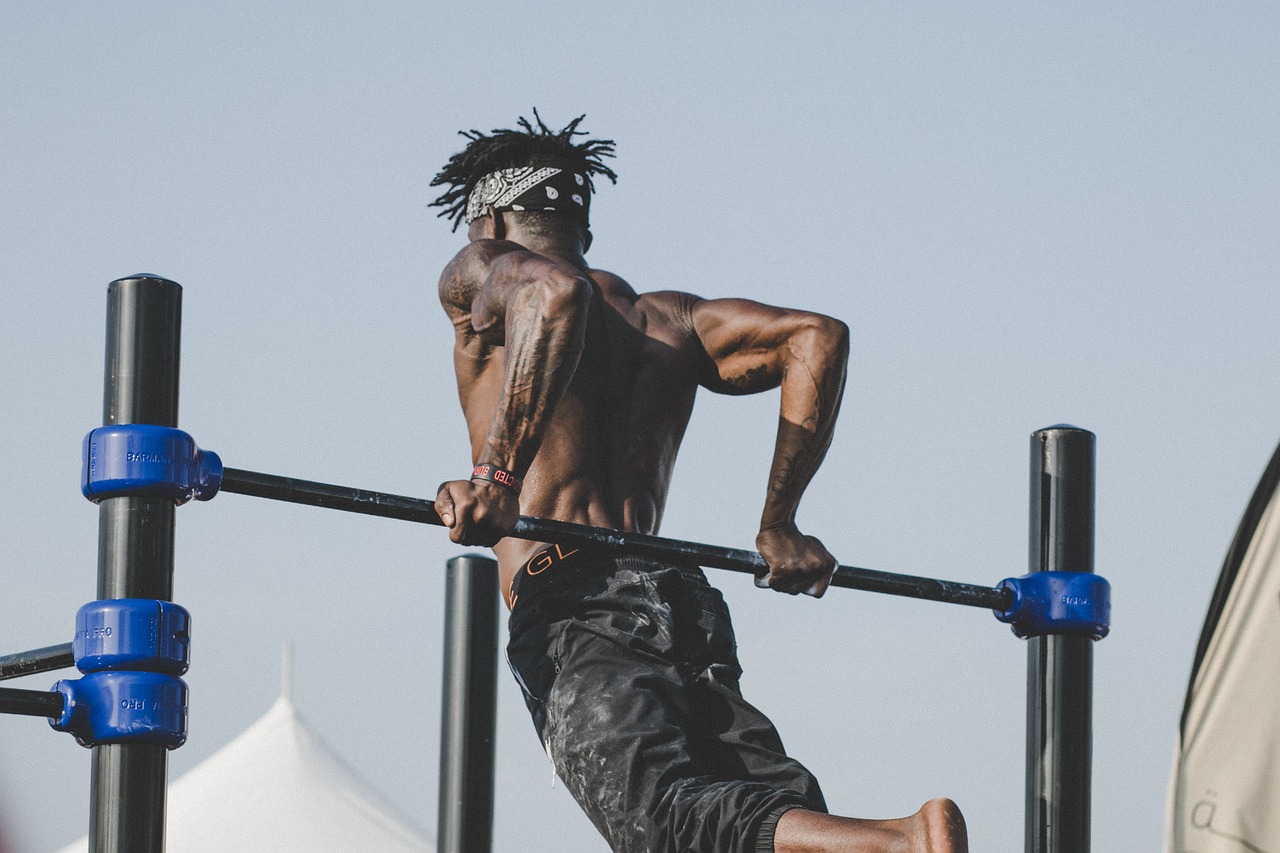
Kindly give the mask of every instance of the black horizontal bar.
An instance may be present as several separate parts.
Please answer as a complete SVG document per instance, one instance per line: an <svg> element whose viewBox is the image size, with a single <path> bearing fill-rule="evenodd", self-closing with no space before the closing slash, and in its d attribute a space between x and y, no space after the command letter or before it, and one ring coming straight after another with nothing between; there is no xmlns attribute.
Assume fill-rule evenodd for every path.
<svg viewBox="0 0 1280 853"><path fill-rule="evenodd" d="M0 657L0 681L27 675L67 668L75 664L71 643L57 645L13 654Z"/></svg>
<svg viewBox="0 0 1280 853"><path fill-rule="evenodd" d="M761 575L768 569L763 557L753 551L721 547L642 534L521 516L509 535L520 539L569 545L591 546L685 564ZM229 468L223 471L222 491L433 525L443 526L431 500L376 492ZM831 586L965 605L1003 611L1012 606L1011 595L1007 590L964 583L898 574L842 565L837 568Z"/></svg>
<svg viewBox="0 0 1280 853"><path fill-rule="evenodd" d="M0 713L56 718L62 715L64 708L64 698L61 693L49 691L41 691L7 688L0 688Z"/></svg>

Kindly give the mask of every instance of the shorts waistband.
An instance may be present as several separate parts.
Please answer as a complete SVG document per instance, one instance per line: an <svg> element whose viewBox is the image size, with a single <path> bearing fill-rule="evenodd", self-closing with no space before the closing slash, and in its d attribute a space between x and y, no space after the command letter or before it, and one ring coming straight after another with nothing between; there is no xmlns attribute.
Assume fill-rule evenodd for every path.
<svg viewBox="0 0 1280 853"><path fill-rule="evenodd" d="M512 582L512 604L513 608L522 593L562 580L567 574L578 574L590 567L586 552L580 548L572 548L560 545L553 545L534 553L517 571Z"/></svg>
<svg viewBox="0 0 1280 853"><path fill-rule="evenodd" d="M513 609L522 594L582 577L589 574L611 574L620 569L641 572L672 568L657 561L643 557L628 555L614 556L602 550L584 547L578 548L561 545L552 545L533 554L517 571L513 578L511 588Z"/></svg>

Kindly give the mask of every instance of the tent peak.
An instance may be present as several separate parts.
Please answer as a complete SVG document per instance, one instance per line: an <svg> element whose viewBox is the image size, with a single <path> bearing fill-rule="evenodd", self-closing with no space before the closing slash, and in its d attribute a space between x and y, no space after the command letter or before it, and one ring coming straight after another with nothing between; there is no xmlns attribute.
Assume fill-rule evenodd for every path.
<svg viewBox="0 0 1280 853"><path fill-rule="evenodd" d="M283 643L280 690L280 698L292 703L293 662L293 645L291 640L287 640Z"/></svg>

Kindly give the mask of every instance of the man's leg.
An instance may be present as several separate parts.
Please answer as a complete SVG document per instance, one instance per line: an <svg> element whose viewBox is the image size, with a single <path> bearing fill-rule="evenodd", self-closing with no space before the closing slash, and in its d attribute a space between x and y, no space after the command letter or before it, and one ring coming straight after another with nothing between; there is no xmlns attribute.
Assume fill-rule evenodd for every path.
<svg viewBox="0 0 1280 853"><path fill-rule="evenodd" d="M788 810L779 820L774 835L774 853L934 853L968 853L967 835L963 817L954 803L944 799L935 799L928 802L915 814L907 818L892 820L865 820L841 817L799 809Z"/></svg>

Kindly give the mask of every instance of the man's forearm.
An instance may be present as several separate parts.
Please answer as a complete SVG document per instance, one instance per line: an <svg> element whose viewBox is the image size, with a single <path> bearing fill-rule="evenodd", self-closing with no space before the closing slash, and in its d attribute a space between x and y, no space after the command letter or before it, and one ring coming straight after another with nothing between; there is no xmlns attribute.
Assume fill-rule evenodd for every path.
<svg viewBox="0 0 1280 853"><path fill-rule="evenodd" d="M761 525L762 530L793 522L802 495L818 469L830 444L844 389L848 351L847 329L837 321L829 321L799 330L787 343L787 356L782 383L779 425Z"/></svg>

